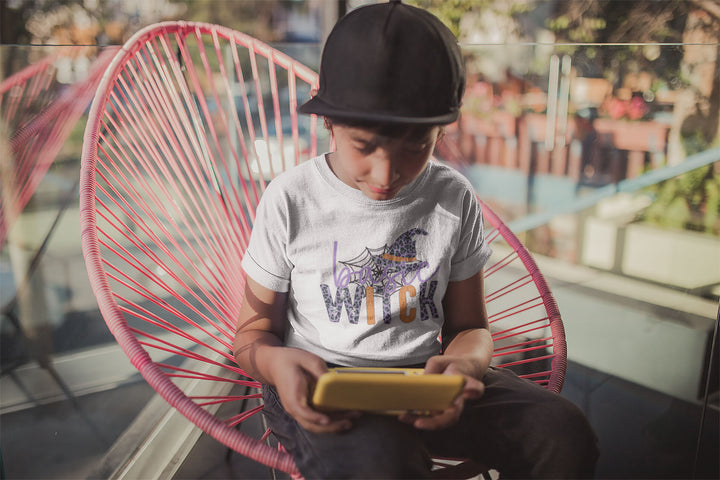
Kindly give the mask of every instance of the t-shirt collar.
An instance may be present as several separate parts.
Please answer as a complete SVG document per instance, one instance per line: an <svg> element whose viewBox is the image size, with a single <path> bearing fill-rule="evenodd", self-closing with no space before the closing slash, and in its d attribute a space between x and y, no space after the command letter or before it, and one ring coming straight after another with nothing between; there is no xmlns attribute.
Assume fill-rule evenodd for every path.
<svg viewBox="0 0 720 480"><path fill-rule="evenodd" d="M367 197L361 190L351 187L338 178L332 171L329 165L328 155L327 153L313 159L319 173L332 189L341 195L359 203L382 206L393 204L404 201L409 198L413 197L414 193L420 188L425 181L428 175L434 161L432 157L419 176L412 182L401 189L396 196L388 200L374 200Z"/></svg>

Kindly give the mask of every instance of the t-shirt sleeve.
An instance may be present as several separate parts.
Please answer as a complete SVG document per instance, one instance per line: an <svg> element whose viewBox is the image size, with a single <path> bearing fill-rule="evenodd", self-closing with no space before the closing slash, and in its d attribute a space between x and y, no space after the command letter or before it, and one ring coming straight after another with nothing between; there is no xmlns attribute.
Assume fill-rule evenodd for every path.
<svg viewBox="0 0 720 480"><path fill-rule="evenodd" d="M461 281L473 276L483 268L491 253L491 249L485 240L483 224L483 217L480 204L473 190L471 190L464 193L463 201L462 227L456 251L452 259L450 276L449 281Z"/></svg>
<svg viewBox="0 0 720 480"><path fill-rule="evenodd" d="M272 188L272 183L263 195L258 206L249 244L242 261L242 266L246 274L261 285L271 290L279 292L286 292L289 288L292 265L286 255L288 242L287 221L288 215L281 189Z"/></svg>

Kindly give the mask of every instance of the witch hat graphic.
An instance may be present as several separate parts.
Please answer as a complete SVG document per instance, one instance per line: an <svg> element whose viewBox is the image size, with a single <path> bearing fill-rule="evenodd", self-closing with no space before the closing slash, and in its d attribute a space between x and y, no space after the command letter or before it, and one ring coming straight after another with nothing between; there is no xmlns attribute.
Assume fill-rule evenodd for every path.
<svg viewBox="0 0 720 480"><path fill-rule="evenodd" d="M427 266L427 262L418 260L415 241L416 235L428 235L426 231L418 228L414 228L405 232L396 238L390 247L387 247L382 254L373 256L374 266L374 271L378 273L383 272L384 274L379 276L380 281L375 283L375 295L381 295L393 292L402 287L405 277L418 271ZM396 275L401 272L403 275Z"/></svg>
<svg viewBox="0 0 720 480"><path fill-rule="evenodd" d="M399 236L381 257L386 260L396 262L417 262L417 257L416 246L414 237L420 234L427 235L428 233L424 230L418 228L414 228L404 233Z"/></svg>

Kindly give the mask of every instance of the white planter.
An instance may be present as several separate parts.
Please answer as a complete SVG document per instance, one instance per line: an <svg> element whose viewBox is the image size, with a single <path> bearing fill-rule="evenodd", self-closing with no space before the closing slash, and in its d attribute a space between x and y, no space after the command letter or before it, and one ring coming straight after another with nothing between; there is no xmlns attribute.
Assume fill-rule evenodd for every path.
<svg viewBox="0 0 720 480"><path fill-rule="evenodd" d="M710 290L714 286L720 284L720 238L690 231L674 231L643 224L634 224L622 225L612 220L593 217L588 217L584 224L583 241L580 247L580 263L588 266L658 283L672 287L695 291L705 289Z"/></svg>
<svg viewBox="0 0 720 480"><path fill-rule="evenodd" d="M682 288L693 290L720 284L720 238L689 231L672 231L641 224L632 224L625 227L621 272L627 275Z"/></svg>

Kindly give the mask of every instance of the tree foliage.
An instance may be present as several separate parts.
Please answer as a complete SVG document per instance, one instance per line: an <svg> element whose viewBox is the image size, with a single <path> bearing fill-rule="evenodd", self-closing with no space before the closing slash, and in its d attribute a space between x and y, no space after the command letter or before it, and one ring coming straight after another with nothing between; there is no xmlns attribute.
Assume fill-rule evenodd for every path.
<svg viewBox="0 0 720 480"><path fill-rule="evenodd" d="M273 22L273 16L278 10L279 0L254 0L232 1L202 0L174 0L178 3L186 6L185 20L207 22L222 25L248 34L264 41L274 41Z"/></svg>
<svg viewBox="0 0 720 480"><path fill-rule="evenodd" d="M460 24L463 17L469 12L485 8L491 8L495 2L492 0L407 0L406 3L423 8L431 12L435 15L459 38L461 34Z"/></svg>

